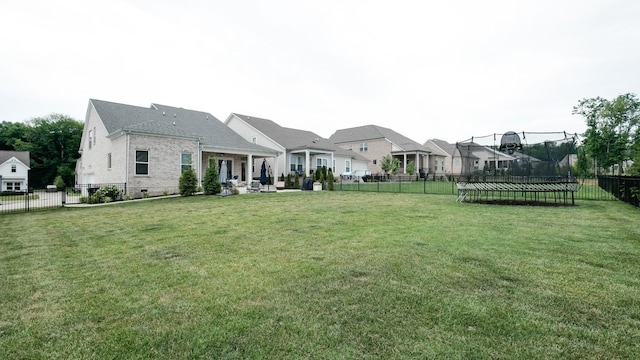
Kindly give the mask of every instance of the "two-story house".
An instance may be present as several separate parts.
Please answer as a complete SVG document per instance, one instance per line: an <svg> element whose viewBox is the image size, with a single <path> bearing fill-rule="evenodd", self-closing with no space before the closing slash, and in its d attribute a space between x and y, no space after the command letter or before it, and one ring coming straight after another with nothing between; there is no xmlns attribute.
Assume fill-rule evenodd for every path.
<svg viewBox="0 0 640 360"><path fill-rule="evenodd" d="M351 150L360 154L370 161L368 169L372 174L379 174L383 173L380 163L383 157L390 155L400 161L399 173L406 173L407 165L412 161L414 166L414 174L424 174L429 173L429 162L430 150L418 143L390 129L375 125L362 126L338 130L328 138L331 142L344 149Z"/></svg>
<svg viewBox="0 0 640 360"><path fill-rule="evenodd" d="M0 151L0 192L8 191L11 192L27 192L29 184L28 177L30 166L30 153L27 151Z"/></svg>

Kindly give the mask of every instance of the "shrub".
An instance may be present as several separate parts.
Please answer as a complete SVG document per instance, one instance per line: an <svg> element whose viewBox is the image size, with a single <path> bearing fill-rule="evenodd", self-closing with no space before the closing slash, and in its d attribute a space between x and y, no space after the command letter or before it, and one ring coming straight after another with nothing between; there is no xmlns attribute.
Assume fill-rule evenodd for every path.
<svg viewBox="0 0 640 360"><path fill-rule="evenodd" d="M54 181L54 185L56 186L58 190L62 190L65 186L64 180L63 180L62 176L59 175L55 177Z"/></svg>
<svg viewBox="0 0 640 360"><path fill-rule="evenodd" d="M108 185L100 188L90 197L91 203L98 203L109 202L117 200L120 200L122 195L120 190L116 186L112 185ZM107 199L108 197L108 201L106 201Z"/></svg>
<svg viewBox="0 0 640 360"><path fill-rule="evenodd" d="M333 191L334 189L334 178L333 173L331 168L329 168L328 171L327 185L327 189L330 191Z"/></svg>
<svg viewBox="0 0 640 360"><path fill-rule="evenodd" d="M205 173L205 176L203 180L203 190L205 195L214 195L221 193L222 187L219 181L219 172L217 164L217 161L211 161L210 164Z"/></svg>
<svg viewBox="0 0 640 360"><path fill-rule="evenodd" d="M190 169L183 171L181 176L179 180L179 190L181 196L191 196L196 192L197 188L197 177L193 169Z"/></svg>

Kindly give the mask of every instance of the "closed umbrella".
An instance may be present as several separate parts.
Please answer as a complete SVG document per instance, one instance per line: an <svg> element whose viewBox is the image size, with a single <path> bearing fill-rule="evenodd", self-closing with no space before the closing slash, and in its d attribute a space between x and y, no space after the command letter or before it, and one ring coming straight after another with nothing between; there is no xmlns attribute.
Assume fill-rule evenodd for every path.
<svg viewBox="0 0 640 360"><path fill-rule="evenodd" d="M227 165L225 160L224 159L221 163L220 170L219 179L220 183L224 185L226 183L227 179Z"/></svg>
<svg viewBox="0 0 640 360"><path fill-rule="evenodd" d="M264 186L267 182L266 163L266 159L265 161L264 159L261 167L260 182Z"/></svg>

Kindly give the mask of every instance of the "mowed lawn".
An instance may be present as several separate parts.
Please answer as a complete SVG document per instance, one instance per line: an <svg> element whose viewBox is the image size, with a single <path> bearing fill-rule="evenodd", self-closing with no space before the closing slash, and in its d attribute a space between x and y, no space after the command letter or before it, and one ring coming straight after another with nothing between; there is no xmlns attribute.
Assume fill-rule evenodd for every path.
<svg viewBox="0 0 640 360"><path fill-rule="evenodd" d="M579 201L575 207L504 206L455 203L455 196L322 191L243 195L230 197L203 196L126 202L87 208L74 208L0 216L0 359L174 359L199 358L222 359L393 359L406 358L429 359L631 359L640 357L640 210L616 201Z"/></svg>

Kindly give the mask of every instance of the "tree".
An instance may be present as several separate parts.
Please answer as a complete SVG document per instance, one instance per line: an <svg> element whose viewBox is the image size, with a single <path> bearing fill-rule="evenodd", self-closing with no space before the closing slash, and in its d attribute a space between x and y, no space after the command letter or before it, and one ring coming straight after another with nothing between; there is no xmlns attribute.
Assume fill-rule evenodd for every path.
<svg viewBox="0 0 640 360"><path fill-rule="evenodd" d="M385 155L381 160L380 166L387 176L390 174L394 174L393 175L397 174L400 164L400 163L399 159L395 158L394 158L390 155Z"/></svg>
<svg viewBox="0 0 640 360"><path fill-rule="evenodd" d="M218 194L222 191L222 187L219 181L219 172L217 164L217 161L210 161L210 165L207 169L203 181L203 186L204 194L209 195L213 195Z"/></svg>
<svg viewBox="0 0 640 360"><path fill-rule="evenodd" d="M82 135L83 127L82 123L65 115L57 114L52 114L46 117L34 118L25 123L12 123L4 122L0 124L0 150L29 151L31 160L29 178L29 182L32 187L43 188L48 184L52 184L56 176L61 176L65 184L73 184L75 180L75 165L79 155L78 151Z"/></svg>
<svg viewBox="0 0 640 360"><path fill-rule="evenodd" d="M640 102L634 94L627 93L610 100L604 99L599 97L581 100L573 110L573 114L585 116L588 128L584 134L584 148L588 155L596 160L598 168L610 168L614 165L618 164L618 174L621 174L623 161L632 159L634 146L640 141Z"/></svg>
<svg viewBox="0 0 640 360"><path fill-rule="evenodd" d="M29 126L24 123L16 123L4 121L0 125L0 150L17 151L16 142L20 148L20 143L24 143L27 142L27 137L30 130Z"/></svg>
<svg viewBox="0 0 640 360"><path fill-rule="evenodd" d="M179 191L181 196L190 196L196 193L197 187L197 177L194 170L191 168L183 171L179 180Z"/></svg>
<svg viewBox="0 0 640 360"><path fill-rule="evenodd" d="M327 185L327 189L330 191L333 191L334 189L334 178L333 173L331 168L329 168L328 171Z"/></svg>
<svg viewBox="0 0 640 360"><path fill-rule="evenodd" d="M415 172L415 165L414 161L409 161L406 167L406 168L405 172L409 174L414 174Z"/></svg>

